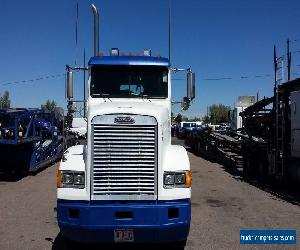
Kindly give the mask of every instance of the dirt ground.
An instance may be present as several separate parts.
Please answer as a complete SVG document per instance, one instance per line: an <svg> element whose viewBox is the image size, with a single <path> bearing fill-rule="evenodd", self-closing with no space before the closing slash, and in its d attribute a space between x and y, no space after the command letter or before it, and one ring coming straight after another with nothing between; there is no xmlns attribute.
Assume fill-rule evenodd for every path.
<svg viewBox="0 0 300 250"><path fill-rule="evenodd" d="M300 232L300 205L281 198L246 181L237 173L230 171L221 165L207 160L189 153L193 177L192 196L192 218L189 238L185 249L283 249L299 249L299 235L297 241L297 245L289 245L285 247L273 245L269 246L263 245L240 245L239 234L241 229L294 229ZM33 176L20 177L0 175L0 249L67 249L71 246L60 236L56 220L56 171L58 167L58 162ZM75 249L124 249L116 246L104 246L74 245ZM145 249L160 248L151 246L141 246ZM174 144L183 142L174 140ZM142 247L133 247L128 248L140 249Z"/></svg>

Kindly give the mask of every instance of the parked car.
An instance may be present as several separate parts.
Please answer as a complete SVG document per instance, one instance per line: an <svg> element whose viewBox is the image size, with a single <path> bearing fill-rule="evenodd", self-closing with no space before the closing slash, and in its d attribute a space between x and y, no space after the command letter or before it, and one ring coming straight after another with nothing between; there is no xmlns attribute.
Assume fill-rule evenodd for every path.
<svg viewBox="0 0 300 250"><path fill-rule="evenodd" d="M180 139L184 139L187 135L188 134L192 132L193 130L197 128L197 123L195 122L182 122L181 121L180 126L178 130L177 137Z"/></svg>

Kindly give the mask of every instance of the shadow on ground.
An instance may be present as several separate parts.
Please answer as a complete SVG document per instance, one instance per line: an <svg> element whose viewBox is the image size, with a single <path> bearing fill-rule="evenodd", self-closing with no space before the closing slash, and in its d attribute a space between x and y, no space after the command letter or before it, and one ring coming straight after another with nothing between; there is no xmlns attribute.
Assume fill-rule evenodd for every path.
<svg viewBox="0 0 300 250"><path fill-rule="evenodd" d="M175 250L184 249L183 247L173 246L174 245L158 244L123 244L125 243L117 244L85 244L76 242L72 242L66 239L59 233L52 244L52 250L83 250L81 249L88 250L139 250L143 249L144 250L153 250L153 249L157 250L162 249L166 250L170 249ZM51 239L47 239L45 240L51 241Z"/></svg>
<svg viewBox="0 0 300 250"><path fill-rule="evenodd" d="M28 175L21 173L14 173L4 172L0 172L0 182L15 182L19 181Z"/></svg>
<svg viewBox="0 0 300 250"><path fill-rule="evenodd" d="M25 171L19 171L18 168L19 170L18 166L12 165L8 168L6 170L2 170L1 168L0 175L0 184L1 186L1 182L17 182L28 176L34 176L39 174L44 171L48 168L51 167L61 160L60 159L56 159L58 160L54 161L46 166L42 168L40 168L33 172ZM9 170L12 169L14 170Z"/></svg>
<svg viewBox="0 0 300 250"><path fill-rule="evenodd" d="M277 198L285 201L294 205L300 206L300 196L299 187L294 186L290 186L289 184L285 185L282 183L269 179L263 179L246 177L243 175L243 171L242 167L238 167L228 164L220 159L216 158L211 155L200 154L195 154L190 148L185 146L187 151L212 163L216 163L220 164L224 171L230 174L234 179L238 181L245 182L260 189L273 195Z"/></svg>

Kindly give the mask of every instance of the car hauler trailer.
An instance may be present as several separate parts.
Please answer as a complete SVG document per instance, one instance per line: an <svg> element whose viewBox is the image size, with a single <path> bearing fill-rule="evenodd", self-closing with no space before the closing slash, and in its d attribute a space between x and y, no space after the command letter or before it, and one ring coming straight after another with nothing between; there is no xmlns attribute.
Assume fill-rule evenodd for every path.
<svg viewBox="0 0 300 250"><path fill-rule="evenodd" d="M265 98L246 108L240 115L242 118L242 129L223 131L222 133L213 131L205 128L189 135L186 140L188 145L194 152L202 154L218 160L224 163L235 166L242 166L244 175L249 177L253 177L277 179L286 183L299 185L300 181L300 145L299 141L300 131L299 109L300 103L300 78L275 86L274 91L274 96L269 98Z"/></svg>
<svg viewBox="0 0 300 250"><path fill-rule="evenodd" d="M121 56L118 49L112 49L109 56L104 56L98 52L98 18L96 6L92 6L94 14L95 27L94 40L95 52L88 65L89 78L88 83L87 116L87 144L69 148L65 153L57 174L57 217L60 230L63 236L74 241L91 242L148 242L152 243L167 242L184 243L188 237L191 214L191 178L190 165L187 153L183 146L171 145L171 74L181 69L171 69L169 59L158 57L152 57L150 50L145 50L143 56ZM194 97L194 85L195 75L188 68L187 73L188 96L184 98L186 107ZM72 70L78 70L67 66L67 98L73 98Z"/></svg>
<svg viewBox="0 0 300 250"><path fill-rule="evenodd" d="M63 152L63 137L62 133L63 123L62 118L57 117L54 112L50 113L45 112L39 109L26 109L21 108L17 109L4 109L0 110L0 158L1 162L0 171L30 172L34 172L61 157Z"/></svg>
<svg viewBox="0 0 300 250"><path fill-rule="evenodd" d="M215 129L207 125L195 130L188 134L185 140L186 145L191 147L192 151L197 154L202 154L206 156L217 160L227 165L236 166L242 167L243 163L242 158L241 143L243 139L244 135L242 131L242 118L239 113L243 111L248 107L255 103L255 96L239 96L238 99L237 105L233 110L229 112L230 124L230 128L226 128L225 126L215 126Z"/></svg>
<svg viewBox="0 0 300 250"><path fill-rule="evenodd" d="M300 117L299 109L300 105L300 78L277 85L274 89L274 96L270 98L264 99L252 106L248 108L241 114L243 118L244 128L247 135L242 144L242 153L244 161L244 173L247 175L256 175L262 178L272 177L286 182L300 184L300 157L299 153Z"/></svg>

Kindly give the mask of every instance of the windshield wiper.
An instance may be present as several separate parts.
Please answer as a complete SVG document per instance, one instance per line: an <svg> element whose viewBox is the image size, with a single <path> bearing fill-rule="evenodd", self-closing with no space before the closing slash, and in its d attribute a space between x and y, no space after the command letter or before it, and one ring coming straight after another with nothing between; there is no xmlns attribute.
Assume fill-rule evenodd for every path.
<svg viewBox="0 0 300 250"><path fill-rule="evenodd" d="M143 95L145 94L139 93L129 92L128 95L130 96L143 97L148 97L148 95Z"/></svg>
<svg viewBox="0 0 300 250"><path fill-rule="evenodd" d="M93 96L107 97L112 96L110 94L102 93L96 93L98 94L93 94Z"/></svg>
<svg viewBox="0 0 300 250"><path fill-rule="evenodd" d="M150 102L152 101L148 98L149 96L150 95L140 94L135 94L135 96L142 97L143 100L146 99Z"/></svg>
<svg viewBox="0 0 300 250"><path fill-rule="evenodd" d="M93 96L99 96L103 98L107 98L111 103L113 101L109 98L111 95L112 94L100 93L101 94L96 93L98 94L93 94Z"/></svg>

